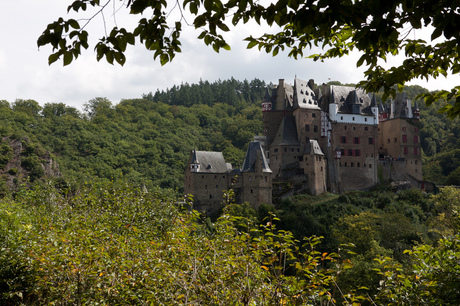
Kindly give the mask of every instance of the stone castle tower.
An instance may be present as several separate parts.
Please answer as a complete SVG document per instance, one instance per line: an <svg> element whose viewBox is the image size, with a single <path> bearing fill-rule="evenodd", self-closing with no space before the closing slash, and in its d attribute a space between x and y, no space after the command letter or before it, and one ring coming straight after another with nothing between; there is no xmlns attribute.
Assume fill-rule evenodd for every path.
<svg viewBox="0 0 460 306"><path fill-rule="evenodd" d="M293 87L281 79L276 87L266 89L262 104L264 135L256 137L261 141L250 142L243 166L237 170L226 164L221 152L212 152L192 151L185 177L185 192L195 195L197 206L206 211L212 211L222 197L221 185L235 189L238 202L251 202L256 209L259 203L272 203L272 187L275 182L289 181L302 191L315 195L328 191L336 193L369 188L378 183L379 179L395 179L395 174L387 169L386 158L398 159L398 179L410 181L414 187L422 180L421 153L419 134L419 112L416 104L414 107L404 94L398 95L395 100L385 107L376 103L375 96L371 97L361 89L353 87L336 85L316 87L313 80L306 82L295 77ZM378 177L379 169L384 169L382 177Z"/></svg>

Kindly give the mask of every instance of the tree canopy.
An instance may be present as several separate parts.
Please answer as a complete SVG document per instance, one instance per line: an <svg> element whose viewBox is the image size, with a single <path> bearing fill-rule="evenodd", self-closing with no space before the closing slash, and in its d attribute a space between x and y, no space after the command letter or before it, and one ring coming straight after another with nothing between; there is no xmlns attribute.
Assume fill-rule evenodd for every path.
<svg viewBox="0 0 460 306"><path fill-rule="evenodd" d="M455 3L447 0L399 0L395 1L365 0L359 1L345 0L281 0L265 3L252 0L187 0L171 2L165 1L132 0L124 1L74 0L66 11L74 11L83 19L61 18L49 24L37 41L38 46L51 45L54 51L49 57L50 64L62 57L64 65L68 65L81 54L81 49L89 47L87 25L98 15L110 10L112 15L129 14L140 16L137 25L132 29L119 28L115 25L112 29L106 29L106 33L95 46L98 61L105 57L109 63L117 62L122 65L126 62L125 52L128 44L134 45L137 38L163 65L172 60L177 52L181 52L182 25L192 25L202 33L197 37L217 51L230 48L223 35L233 26L254 20L260 25L268 24L274 32L257 37L247 36L248 48L256 47L276 56L280 50L289 50L289 56L300 58L305 56L317 60L344 56L354 49L361 53L357 66L366 66L365 77L358 85L371 92L384 88L384 97L396 94L395 84L401 90L404 83L417 78L428 79L460 73L459 49L460 43L460 13ZM422 94L428 105L440 98L454 101L440 110L452 118L460 115L460 85L448 90ZM402 65L391 67L383 67L388 56L400 54L406 55ZM430 40L410 39L411 31L424 28L432 32ZM305 51L314 46L321 47L323 52L319 54L310 54ZM179 14L170 14L175 9Z"/></svg>

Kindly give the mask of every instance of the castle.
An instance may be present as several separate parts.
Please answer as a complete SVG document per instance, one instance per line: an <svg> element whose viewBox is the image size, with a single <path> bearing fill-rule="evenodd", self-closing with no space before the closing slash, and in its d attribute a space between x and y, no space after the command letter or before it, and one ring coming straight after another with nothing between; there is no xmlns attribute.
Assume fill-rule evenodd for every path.
<svg viewBox="0 0 460 306"><path fill-rule="evenodd" d="M404 93L398 94L394 100L386 105L376 103L375 96L371 97L361 89L353 87L333 85L316 87L313 80L305 81L295 77L293 87L281 79L275 88L267 88L262 104L264 135L255 137L255 141L250 143L242 167L235 169L225 161L221 152L192 151L185 173L184 193L193 195L196 209L210 213L220 209L223 198L223 190L234 189L238 203L249 202L256 209L260 203L272 203L273 185L279 182L289 182L299 190L314 195L326 192L341 193L353 190L365 190L384 180L407 181L414 187L423 188L419 121L420 116L417 104L412 105Z"/></svg>

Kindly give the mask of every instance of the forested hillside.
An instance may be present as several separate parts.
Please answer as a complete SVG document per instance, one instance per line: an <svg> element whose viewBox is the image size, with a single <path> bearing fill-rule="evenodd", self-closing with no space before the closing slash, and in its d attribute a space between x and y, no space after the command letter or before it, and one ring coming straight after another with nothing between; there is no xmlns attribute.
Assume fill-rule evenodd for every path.
<svg viewBox="0 0 460 306"><path fill-rule="evenodd" d="M223 151L227 161L239 167L243 160L247 144L254 136L262 133L260 104L266 84L258 80L239 82L233 79L214 83L204 82L190 86L186 84L154 95L148 93L141 99L127 99L115 104L105 98L95 98L87 102L84 106L83 112L61 103L47 103L42 107L34 100L20 100L10 103L2 101L0 113L0 132L2 137L10 137L30 142L39 148L52 152L67 179L74 178L81 181L97 177L108 180L125 178L133 182L144 184L148 187L159 186L163 188L182 189L183 173L191 149ZM176 96L183 97L187 91L190 100L179 100Z"/></svg>
<svg viewBox="0 0 460 306"><path fill-rule="evenodd" d="M68 304L140 304L263 305L344 304L385 305L401 303L427 305L457 305L459 298L459 190L445 187L438 195L427 195L418 190L394 192L381 185L371 192L354 192L343 195L324 194L319 196L299 195L279 200L276 205L263 205L255 212L247 204L233 205L229 191L223 216L212 221L189 209L188 203L178 205L178 195L170 190L182 188L183 172L191 149L223 151L227 160L239 167L244 157L245 148L254 135L262 134L262 116L260 104L266 84L258 80L241 82L232 79L213 83L185 84L160 92L145 94L140 99L127 99L115 104L105 98L95 98L87 102L81 111L61 103L47 103L42 106L34 100L0 101L1 167L7 165L13 156L12 143L21 144L22 148L16 157L28 169L3 172L0 202L0 303L7 305ZM437 113L443 101L427 108L419 101L422 119L422 143L426 178L442 183L457 183L459 169L458 120L450 121ZM50 180L39 171L47 151L59 162L63 177ZM424 88L413 86L405 89L412 100ZM11 194L5 189L6 179L17 184Z"/></svg>
<svg viewBox="0 0 460 306"><path fill-rule="evenodd" d="M0 134L3 140L3 159L8 159L8 142L12 139L20 139L28 149L29 154L39 155L48 150L60 165L64 178L79 181L96 177L109 180L123 178L151 187L156 186L181 190L183 182L183 171L191 149L222 151L227 161L236 166L241 165L248 142L256 135L262 134L262 116L260 104L267 84L257 79L243 82L231 79L212 83L202 81L198 84L184 84L153 93L144 94L138 99L126 99L116 104L105 98L95 98L87 102L81 110L58 103L47 103L42 106L34 100L0 101ZM417 101L421 111L421 133L425 179L441 184L451 184L460 185L460 146L458 137L460 130L458 119L450 120L436 112L444 105L441 101L427 108L422 101ZM417 95L427 90L419 86L408 86L404 90L413 101ZM377 93L377 98L380 102L381 93ZM0 186L7 179L3 177Z"/></svg>

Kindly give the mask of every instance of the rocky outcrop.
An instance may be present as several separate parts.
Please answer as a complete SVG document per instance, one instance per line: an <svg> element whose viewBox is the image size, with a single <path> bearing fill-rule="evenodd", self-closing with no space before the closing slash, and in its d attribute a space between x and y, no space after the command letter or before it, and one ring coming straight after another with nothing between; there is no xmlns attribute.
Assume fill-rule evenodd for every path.
<svg viewBox="0 0 460 306"><path fill-rule="evenodd" d="M3 155L6 159L0 169L1 182L0 192L5 191L5 189L12 191L17 190L18 186L39 179L58 177L62 176L62 173L60 172L58 163L53 159L50 153L45 151L38 146L36 147L27 140L13 139L6 137L1 140L3 147Z"/></svg>

